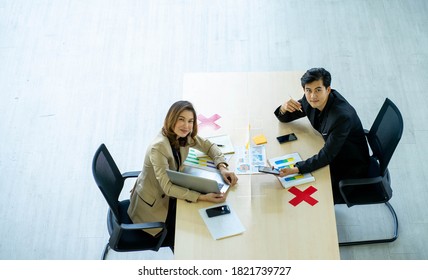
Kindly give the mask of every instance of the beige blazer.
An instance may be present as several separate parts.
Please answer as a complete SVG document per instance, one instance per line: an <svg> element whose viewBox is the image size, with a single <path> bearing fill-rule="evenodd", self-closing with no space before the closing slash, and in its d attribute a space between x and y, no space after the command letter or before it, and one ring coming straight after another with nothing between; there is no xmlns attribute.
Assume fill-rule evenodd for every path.
<svg viewBox="0 0 428 280"><path fill-rule="evenodd" d="M154 222L165 221L167 216L168 211L169 197L173 197L191 202L196 202L201 193L176 185L172 184L166 172L166 169L177 170L177 165L168 138L159 133L147 150L145 156L143 169L136 182L130 198L130 205L128 209L128 213L131 219L135 223ZM194 142L189 138L189 142L191 147L199 150L209 155L213 160L216 166L220 163L225 162L224 156L218 147L208 140L198 136L197 135ZM180 170L184 168L183 163L189 152L189 146L180 148L181 159ZM161 231L156 229L146 230L150 234L155 235Z"/></svg>

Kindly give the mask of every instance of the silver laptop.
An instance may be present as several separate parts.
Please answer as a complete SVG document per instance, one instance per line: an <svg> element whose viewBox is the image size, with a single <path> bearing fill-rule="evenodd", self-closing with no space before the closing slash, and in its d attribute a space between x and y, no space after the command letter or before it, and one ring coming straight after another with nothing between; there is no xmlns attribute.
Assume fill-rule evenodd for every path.
<svg viewBox="0 0 428 280"><path fill-rule="evenodd" d="M184 172L179 172L171 170L166 170L167 173L172 183L184 187L206 194L207 193L224 193L229 189L229 185L223 181L220 173L208 171L201 169L188 167L186 166L183 171Z"/></svg>

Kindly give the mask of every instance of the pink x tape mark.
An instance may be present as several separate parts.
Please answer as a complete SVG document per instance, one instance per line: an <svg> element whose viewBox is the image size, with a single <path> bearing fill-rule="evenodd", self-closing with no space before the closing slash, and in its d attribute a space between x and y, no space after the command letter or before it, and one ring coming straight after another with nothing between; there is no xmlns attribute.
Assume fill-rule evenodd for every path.
<svg viewBox="0 0 428 280"><path fill-rule="evenodd" d="M201 114L199 114L198 117L198 119L200 122L198 126L200 127L198 128L209 127L215 130L217 130L222 127L214 122L221 118L221 116L217 114L215 114L208 118Z"/></svg>

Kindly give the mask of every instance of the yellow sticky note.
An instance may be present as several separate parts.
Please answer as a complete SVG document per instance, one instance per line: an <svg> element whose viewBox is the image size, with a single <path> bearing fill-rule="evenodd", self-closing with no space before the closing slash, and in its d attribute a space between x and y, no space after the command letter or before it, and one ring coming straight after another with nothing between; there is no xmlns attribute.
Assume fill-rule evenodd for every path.
<svg viewBox="0 0 428 280"><path fill-rule="evenodd" d="M254 142L256 145L265 144L267 143L267 139L266 138L263 134L255 136L252 138Z"/></svg>

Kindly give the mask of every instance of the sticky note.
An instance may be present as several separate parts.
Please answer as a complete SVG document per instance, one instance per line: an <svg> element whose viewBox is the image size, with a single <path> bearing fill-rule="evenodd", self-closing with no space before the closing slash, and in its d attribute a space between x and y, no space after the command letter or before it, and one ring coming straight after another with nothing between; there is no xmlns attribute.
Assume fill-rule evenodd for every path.
<svg viewBox="0 0 428 280"><path fill-rule="evenodd" d="M255 136L252 138L254 142L256 145L265 144L267 143L267 139L266 138L263 134Z"/></svg>

